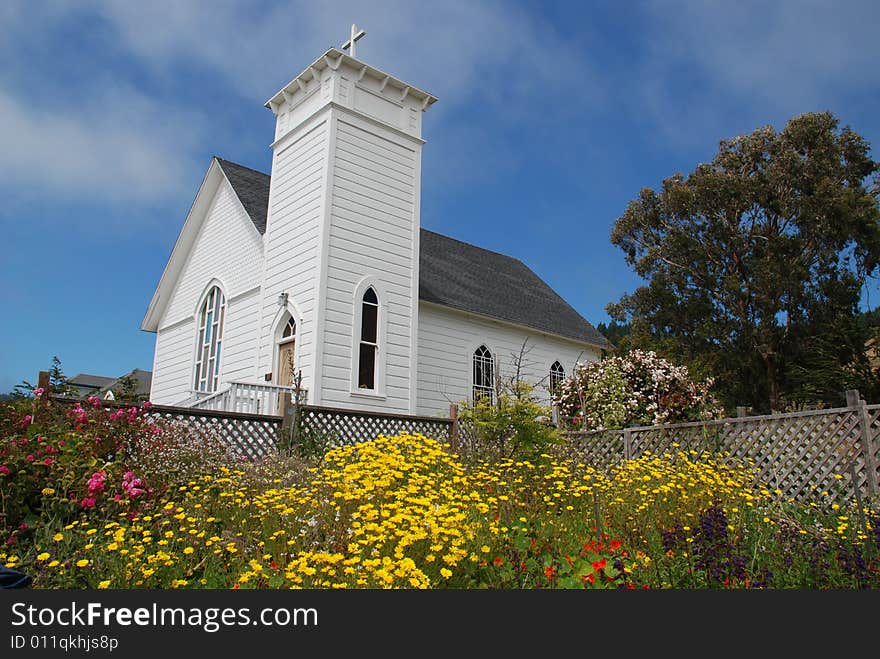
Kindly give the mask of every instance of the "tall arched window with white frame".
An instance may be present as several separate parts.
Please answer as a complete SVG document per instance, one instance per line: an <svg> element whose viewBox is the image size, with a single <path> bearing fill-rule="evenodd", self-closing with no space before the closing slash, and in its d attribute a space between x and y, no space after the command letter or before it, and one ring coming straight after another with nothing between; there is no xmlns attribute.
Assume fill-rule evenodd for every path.
<svg viewBox="0 0 880 659"><path fill-rule="evenodd" d="M210 393L217 390L219 379L221 352L226 303L223 293L218 286L214 286L208 292L201 307L199 315L199 331L195 366L194 389L199 392Z"/></svg>
<svg viewBox="0 0 880 659"><path fill-rule="evenodd" d="M370 286L365 292L362 299L361 320L361 327L358 360L358 389L373 391L376 390L376 379L377 355L379 348L378 342L379 302L376 291Z"/></svg>
<svg viewBox="0 0 880 659"><path fill-rule="evenodd" d="M489 402L494 402L494 358L492 354L485 345L481 345L475 351L473 355L473 399L475 402L481 399L488 398Z"/></svg>
<svg viewBox="0 0 880 659"><path fill-rule="evenodd" d="M549 391L554 394L558 388L562 383L565 378L565 370L559 361L555 361L550 367L549 382Z"/></svg>

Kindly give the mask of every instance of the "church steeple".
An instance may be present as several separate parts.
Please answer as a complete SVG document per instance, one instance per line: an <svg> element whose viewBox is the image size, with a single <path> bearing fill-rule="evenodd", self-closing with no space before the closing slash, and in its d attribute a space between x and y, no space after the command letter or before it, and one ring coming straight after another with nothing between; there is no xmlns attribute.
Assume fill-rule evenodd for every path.
<svg viewBox="0 0 880 659"><path fill-rule="evenodd" d="M353 24L350 38L341 49L329 48L265 104L277 116L265 247L263 299L264 336L269 336L282 317L276 301L281 293L286 293L298 327L297 362L311 404L412 413L416 410L416 370L418 309L422 114L437 98L354 57L355 45L365 32ZM277 346L265 341L262 372L272 372ZM370 316L369 340L363 339L364 313ZM367 310L364 300L367 290L376 298Z"/></svg>
<svg viewBox="0 0 880 659"><path fill-rule="evenodd" d="M334 103L366 115L387 125L417 138L421 138L421 113L437 100L433 95L369 65L342 50L330 48L264 104L277 116L276 139L280 138L325 104ZM352 38L343 45L355 53L355 42L366 33L362 30L357 32L353 24Z"/></svg>

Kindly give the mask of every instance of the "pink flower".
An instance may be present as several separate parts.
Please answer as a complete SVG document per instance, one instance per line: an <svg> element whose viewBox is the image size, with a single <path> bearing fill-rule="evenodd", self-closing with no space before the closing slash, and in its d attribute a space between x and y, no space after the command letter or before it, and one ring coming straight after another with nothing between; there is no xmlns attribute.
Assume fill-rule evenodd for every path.
<svg viewBox="0 0 880 659"><path fill-rule="evenodd" d="M7 476L10 474L10 469L4 465L0 465L0 474Z"/></svg>
<svg viewBox="0 0 880 659"><path fill-rule="evenodd" d="M27 523L25 522L21 522L19 525L19 529L22 530L27 530L29 527Z"/></svg>
<svg viewBox="0 0 880 659"><path fill-rule="evenodd" d="M87 401L94 407L100 407L101 405L101 399L95 396L88 396Z"/></svg>
<svg viewBox="0 0 880 659"><path fill-rule="evenodd" d="M141 406L143 410L148 410L152 407L152 403L149 401L144 401Z"/></svg>
<svg viewBox="0 0 880 659"><path fill-rule="evenodd" d="M34 461L34 457L32 454L28 454L25 459L29 462L33 462Z"/></svg>
<svg viewBox="0 0 880 659"><path fill-rule="evenodd" d="M98 472L94 472L88 482L88 492L92 497L104 490L106 477L106 473L102 471Z"/></svg>
<svg viewBox="0 0 880 659"><path fill-rule="evenodd" d="M89 497L81 499L81 505L85 508L92 508L95 506L96 500L94 497Z"/></svg>
<svg viewBox="0 0 880 659"><path fill-rule="evenodd" d="M40 397L42 396L44 392L44 388L40 387L34 389L32 393L34 397Z"/></svg>
<svg viewBox="0 0 880 659"><path fill-rule="evenodd" d="M51 465L53 462L53 458L49 457L48 457L43 460L43 464L47 466Z"/></svg>
<svg viewBox="0 0 880 659"><path fill-rule="evenodd" d="M33 419L32 415L25 415L24 420L25 425L26 425L30 424L33 420Z"/></svg>
<svg viewBox="0 0 880 659"><path fill-rule="evenodd" d="M61 447L65 446L65 442L64 440L60 440L58 443L59 447Z"/></svg>

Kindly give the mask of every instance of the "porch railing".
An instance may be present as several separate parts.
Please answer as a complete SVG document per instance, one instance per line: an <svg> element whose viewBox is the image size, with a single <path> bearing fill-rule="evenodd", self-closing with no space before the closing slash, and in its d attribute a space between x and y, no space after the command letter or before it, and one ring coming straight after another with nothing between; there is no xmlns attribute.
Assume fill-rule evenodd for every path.
<svg viewBox="0 0 880 659"><path fill-rule="evenodd" d="M227 388L193 402L190 406L195 409L200 409L264 415L281 415L283 411L279 406L282 394L289 394L292 400L296 395L296 387L261 383L231 382ZM307 391L300 388L300 399L305 400Z"/></svg>

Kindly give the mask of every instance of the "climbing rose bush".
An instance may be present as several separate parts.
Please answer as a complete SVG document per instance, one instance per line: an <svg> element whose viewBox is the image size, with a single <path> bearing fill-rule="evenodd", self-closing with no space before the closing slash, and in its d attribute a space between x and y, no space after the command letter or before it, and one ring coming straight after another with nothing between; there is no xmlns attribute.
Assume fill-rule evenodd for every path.
<svg viewBox="0 0 880 659"><path fill-rule="evenodd" d="M592 429L613 429L631 426L652 425L721 417L723 412L711 391L713 380L695 381L690 377L686 367L674 365L651 351L636 350L624 355L609 357L597 362L577 364L571 376L562 382L553 395L553 402L558 407L563 421L572 427Z"/></svg>

